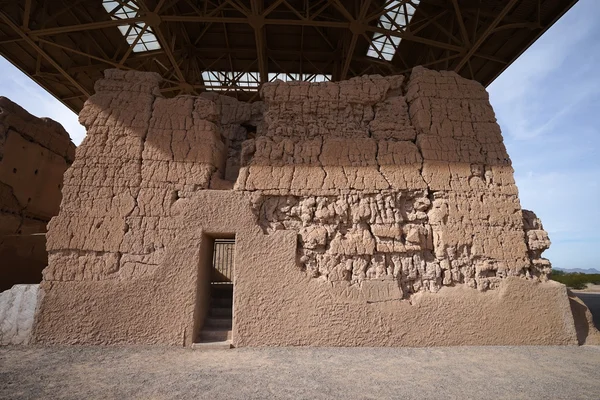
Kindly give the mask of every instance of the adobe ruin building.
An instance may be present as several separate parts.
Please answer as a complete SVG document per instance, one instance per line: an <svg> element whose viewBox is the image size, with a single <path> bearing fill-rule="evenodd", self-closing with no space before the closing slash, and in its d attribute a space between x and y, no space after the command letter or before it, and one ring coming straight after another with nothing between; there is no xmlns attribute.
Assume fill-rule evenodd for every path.
<svg viewBox="0 0 600 400"><path fill-rule="evenodd" d="M58 214L61 197L63 174L73 161L75 156L75 147L68 134L60 124L48 118L37 118L5 97L0 97L0 292L20 283L39 283L42 278L42 271L47 265L47 253L45 247L46 226L52 217Z"/></svg>
<svg viewBox="0 0 600 400"><path fill-rule="evenodd" d="M548 280L551 264L540 255L551 243L535 214L521 209L510 161L485 88L452 72L435 72L416 66L408 76L365 76L339 82L268 82L261 87L261 102L245 103L217 94L163 98L158 89L161 78L157 74L108 69L79 115L88 133L64 179L60 212L50 223L48 237L49 264L45 271L33 335L34 342L45 344L161 344L189 346L214 329L212 312L219 283L210 278L216 240L234 238L232 332L227 334L234 346L385 346L578 344L578 338L565 286Z"/></svg>

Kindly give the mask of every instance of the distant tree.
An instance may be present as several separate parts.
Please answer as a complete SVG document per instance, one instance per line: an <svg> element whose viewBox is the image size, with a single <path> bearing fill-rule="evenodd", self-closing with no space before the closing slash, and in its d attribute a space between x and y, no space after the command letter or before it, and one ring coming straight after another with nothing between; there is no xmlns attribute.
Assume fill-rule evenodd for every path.
<svg viewBox="0 0 600 400"><path fill-rule="evenodd" d="M596 284L600 284L600 274L591 274L577 273L579 272L572 273L560 270L552 270L551 274L550 279L557 281L564 284L569 287L575 289L585 289L588 283Z"/></svg>

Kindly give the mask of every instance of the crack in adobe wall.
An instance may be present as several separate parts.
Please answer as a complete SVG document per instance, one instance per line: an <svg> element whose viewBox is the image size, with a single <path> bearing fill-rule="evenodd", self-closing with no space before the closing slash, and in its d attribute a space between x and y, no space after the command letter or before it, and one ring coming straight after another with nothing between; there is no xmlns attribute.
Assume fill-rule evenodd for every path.
<svg viewBox="0 0 600 400"><path fill-rule="evenodd" d="M421 161L419 169L419 175L425 184L426 186L426 194L430 203L428 208L424 212L428 213L433 205L435 198L434 194L429 184L425 179L423 175L423 170L425 162L425 158L418 139L420 133L418 129L416 129L412 121L410 110L410 106L407 100L409 111L407 117L409 125L415 128L416 134L413 143L414 143L421 158ZM401 88L402 95L406 98L411 74L408 72ZM461 276L456 279L449 283L452 285L465 283ZM436 241L432 239L431 246L431 255L436 254ZM443 286L439 283L444 283L442 279L442 282L436 281L436 286ZM429 220L427 216L427 224L431 227Z"/></svg>
<svg viewBox="0 0 600 400"><path fill-rule="evenodd" d="M50 152L54 155L63 159L69 167L73 162L73 157L72 157L58 153L52 148L40 142L36 141L36 138L24 132L18 131L19 128L11 125L7 125L6 133L12 132L17 134L27 141L35 144L41 147ZM1 153L0 155L0 161L2 161Z"/></svg>
<svg viewBox="0 0 600 400"><path fill-rule="evenodd" d="M293 188L293 181L302 170L298 169L298 162L304 162L293 158L290 165L285 161L280 165L278 159L273 159L271 151L263 152L259 151L259 147L255 147L251 157L246 164L252 178L253 171L260 172L260 168L267 168L269 180L277 180L276 189L269 190L255 184L240 188L246 191L263 193L252 208L257 211L259 223L265 232L280 229L296 229L299 233L299 251L298 260L300 267L312 276L327 276L329 280L337 281L342 276L353 284L362 280L348 273L350 268L332 273L332 269L341 269L335 266L340 264L344 257L349 257L355 259L368 258L368 264L374 264L377 258L384 258L388 260L392 255L380 252L376 249L366 255L362 255L360 242L365 243L365 237L371 238L366 241L380 240L372 228L373 221L356 223L352 226L337 226L337 228L327 227L325 235L324 244L321 244L318 251L306 247L313 239L307 229L318 229L325 221L313 221L304 217L298 221L299 225L293 228L288 220L282 215L271 220L266 216L269 212L265 204L269 203L273 197L281 196L300 203L308 198L306 192L313 192L316 200L324 198L330 198L335 192L349 190L349 193L356 194L360 196L369 196L373 191L373 185L366 191L351 187L344 189L338 188L323 190L319 189L330 177L331 169L325 166L324 147L328 139L323 139L320 144L318 164L311 164L310 170L320 170L325 173L316 189L301 190ZM424 259L432 260L435 271L432 284L428 287L420 283L415 287L411 288L406 285L401 286L405 297L426 287L428 290L435 291L443 285L452 286L465 283L472 287L482 290L492 289L498 286L500 280L508 276L522 276L530 279L529 274L520 267L504 267L501 251L496 255L474 250L470 240L474 238L474 234L464 243L458 243L454 245L445 244L435 239L428 248L419 249ZM436 167L436 161L428 158L423 146L426 140L439 139L433 132L439 132L441 126L434 125L434 118L441 112L433 107L436 102L444 107L444 103L431 96L431 100L426 96L420 95L420 102L427 106L426 113L429 117L425 126L417 126L413 123L412 98L407 101L409 111L405 118L407 125L416 131L415 136L408 141L413 143L420 157L417 174L424 185L425 197L428 204L423 210L426 217L422 225L439 239L452 235L449 225L449 216L447 212L439 217L435 222L429 221L428 213L433 209L434 203L438 204L434 213L438 213L440 207L448 208L449 196L454 196L453 192L460 196L464 196L470 207L481 207L476 204L484 204L491 194L462 192L452 188L456 186L455 177L455 164L460 168L460 163L448 163L441 168L446 170L446 180L443 184L447 189L441 190L432 186L431 176L425 175L425 167L427 163L429 168ZM382 141L374 140L375 152L373 157L374 163L367 163L365 168L372 166L379 176L386 182L387 190L376 189L375 192L383 194L390 192L398 193L407 189L395 189L392 183L382 171L382 165L379 161ZM359 253L339 255L328 254L332 248L331 243L340 238L344 238L348 235L357 235L350 247ZM483 162L481 172L477 175L478 168L473 169L473 164L465 157L469 170L465 178L470 183L479 184L472 179L481 180L488 177L485 171L493 169ZM474 153L482 154L485 160L490 158L488 151L483 151L483 147L469 138L472 142L464 142L472 147ZM276 175L275 170L283 167L289 170L289 177L292 186L286 186L280 175ZM479 217L485 225L503 227L502 223L495 222L490 215L483 214ZM403 98L408 98L411 85L410 78L402 83L400 94ZM416 273L408 272L407 275L418 278L422 276L431 276L426 267L416 268ZM348 181L352 181L358 178L351 168L343 166L342 170ZM369 123L378 119L383 110L374 104L373 108L374 116ZM465 111L467 116L476 115L476 109L470 106L469 99ZM459 87L461 83L454 77L447 78L454 87ZM463 139L460 135L454 140L452 135L450 139L462 146ZM301 113L299 121L308 121L312 119ZM297 149L303 140L300 136L299 139L293 139ZM371 139L375 137L372 129L368 129L367 137ZM374 273L368 276L379 280L381 273ZM394 275L394 279L404 282L406 278ZM394 101L387 94L382 97L387 101ZM270 120L278 121L273 116L273 111L268 111L271 116ZM361 184L368 188L367 182L362 177ZM425 90L429 96L434 94L430 88ZM321 259L326 256L335 259L334 261ZM546 278L543 274L537 274L540 279ZM464 121L468 125L473 126L472 121ZM289 200L284 205L289 209ZM518 227L521 221L513 222ZM305 211L303 215L313 215ZM488 185L495 183L489 180ZM270 99L266 99L267 107ZM386 260L386 266L391 263ZM279 195L272 193L279 191ZM436 78L442 80L446 77ZM297 129L300 133L302 128ZM406 253L395 253L393 255ZM461 179L461 175L456 175Z"/></svg>
<svg viewBox="0 0 600 400"><path fill-rule="evenodd" d="M80 148L78 160L70 170L67 190L69 194L61 206L59 217L52 221L48 246L51 254L47 280L69 282L77 280L134 279L153 275L162 264L167 249L176 239L181 226L174 211L178 198L188 196L195 191L208 188L226 149L221 140L221 133L215 103L200 97L184 96L166 100L158 91L160 78L156 75L125 71L106 71L106 79L98 82L96 93L86 104L80 118L88 129L88 135ZM85 209L86 215L78 214Z"/></svg>
<svg viewBox="0 0 600 400"><path fill-rule="evenodd" d="M197 286L208 279L198 267L201 235L220 231L237 234L234 345L396 345L568 343L569 338L556 328L565 324L564 290L555 284L535 285L524 280L544 280L547 273L542 261L532 264L547 244L540 224L530 218L526 236L511 169L507 168L481 87L445 75L416 69L408 82L401 78L363 77L340 83L307 84L267 83L261 90L267 110L217 96L202 104L190 95L161 100L154 95L159 76L131 71L106 70L79 117L89 125L88 134L68 175L59 216L51 221L48 243L52 258L41 286L46 293L33 337L40 343L101 343L192 344ZM212 173L230 150L221 145L224 126L244 123L260 113L265 118L240 153L240 172L233 192L209 190L219 183ZM139 176L139 127L144 123L141 182ZM502 281L502 291L483 296L465 288L495 289ZM414 295L450 286L462 287L439 294ZM147 100L146 89L153 93L151 111L138 104ZM503 327L527 321L526 329L503 331ZM423 112L437 115L427 122L418 112L422 100ZM477 331L478 335L464 335L465 328ZM526 304L532 301L541 306L534 310ZM463 100L475 106L461 107Z"/></svg>
<svg viewBox="0 0 600 400"><path fill-rule="evenodd" d="M423 290L435 292L441 287L464 283L482 290L496 287L504 276L526 276L519 266L527 256L521 221L514 221L520 212L519 204L506 216L515 199L508 171L487 163L499 150L484 151L475 134L475 121L489 122L489 104L482 101L484 90L446 75L433 75L422 69L414 69L410 77L361 77L346 82L321 84L285 83L266 84L261 91L265 104L263 118L257 123L256 137L243 142L239 151L232 148L240 133L235 130L254 119L254 106L211 95L205 104L198 103L200 98L180 97L173 99L152 98L138 154L134 157L138 168L164 163L167 170L142 171L131 180L133 203L114 223L125 220L125 233L113 251L121 254L147 256L167 247L178 232L159 228L171 217L169 210L181 195L219 185L215 172L233 154L240 154L240 170L234 189L248 194L259 225L267 233L285 228L298 231L298 264L311 276L354 284L369 280L396 280L404 298ZM194 114L197 106L210 109L198 128L206 138L223 137L223 129L228 129L228 147L201 141L194 148L189 127L198 122ZM521 246L516 252L492 243L494 235L510 236L520 228ZM168 239L141 243L126 241L141 235L148 235L150 229L167 232ZM212 158L195 158L193 149L212 152ZM185 131L183 148L175 139L175 129ZM195 178L189 181L185 170L207 178L204 183ZM458 131L460 126L470 126L473 133ZM138 265L154 265L155 261L138 260ZM492 203L504 208L495 216ZM78 248L76 242L58 249ZM94 124L101 126L104 120L95 118ZM193 109L191 116L178 110ZM214 156L222 150L224 159ZM181 161L174 155L181 151ZM113 192L111 205L117 200ZM471 153L478 162L470 161Z"/></svg>

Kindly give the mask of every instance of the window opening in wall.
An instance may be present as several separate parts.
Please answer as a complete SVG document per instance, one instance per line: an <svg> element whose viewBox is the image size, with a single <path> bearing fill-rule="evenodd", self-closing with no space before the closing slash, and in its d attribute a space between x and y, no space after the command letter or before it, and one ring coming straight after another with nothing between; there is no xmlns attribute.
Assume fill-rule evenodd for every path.
<svg viewBox="0 0 600 400"><path fill-rule="evenodd" d="M251 139L255 138L257 130L257 126L248 124L241 124L242 125L240 126L246 130L246 139Z"/></svg>
<svg viewBox="0 0 600 400"><path fill-rule="evenodd" d="M231 284L233 280L234 256L235 239L214 239L213 262L213 267L211 273L211 284Z"/></svg>

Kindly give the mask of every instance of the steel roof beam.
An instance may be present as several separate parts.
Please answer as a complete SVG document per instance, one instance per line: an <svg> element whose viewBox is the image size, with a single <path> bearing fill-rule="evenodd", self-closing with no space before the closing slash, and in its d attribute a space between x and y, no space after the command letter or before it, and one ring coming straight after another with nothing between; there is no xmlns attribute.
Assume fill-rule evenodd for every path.
<svg viewBox="0 0 600 400"><path fill-rule="evenodd" d="M88 23L73 25L62 27L48 28L28 31L28 34L39 37L40 36L44 36L83 31L88 30L102 29L112 27L116 27L120 25L128 25L136 23L145 22L145 18L140 16L139 17L124 19L103 21L99 22Z"/></svg>
<svg viewBox="0 0 600 400"><path fill-rule="evenodd" d="M24 30L28 30L31 13L31 0L26 0L25 4L23 20L22 25L22 29Z"/></svg>
<svg viewBox="0 0 600 400"><path fill-rule="evenodd" d="M359 36L364 33L364 23L362 22L365 17L371 1L367 0L363 3L359 13L358 19L356 21L354 18L346 8L341 4L339 0L332 0L333 5L347 18L350 23L351 38L340 76L340 80L345 80L353 58Z"/></svg>
<svg viewBox="0 0 600 400"><path fill-rule="evenodd" d="M164 15L160 18L166 22L199 22L203 23L212 22L219 22L239 24L249 24L248 18L234 17L229 17L223 18L219 17L199 16L176 16ZM267 19L264 20L264 24L273 25L313 26L336 28L349 28L350 24L349 22L324 21L319 21L304 19L300 20L280 19Z"/></svg>
<svg viewBox="0 0 600 400"><path fill-rule="evenodd" d="M469 38L464 22L460 8L458 2L458 0L452 0L452 1L454 8L455 15L458 22L463 42L466 46L471 46Z"/></svg>
<svg viewBox="0 0 600 400"><path fill-rule="evenodd" d="M182 84L186 82L185 78L174 55L169 41L162 31L160 27L162 21L159 15L155 12L150 12L145 0L138 0L138 3L142 11L146 13L144 19L147 25L151 26L154 34L157 38L160 45L170 62L178 79Z"/></svg>
<svg viewBox="0 0 600 400"><path fill-rule="evenodd" d="M15 24L12 21L7 15L0 11L0 17L14 32L18 34L39 54L44 58L65 78L76 88L85 95L89 97L90 93L71 76L48 54L40 47L20 28Z"/></svg>
<svg viewBox="0 0 600 400"><path fill-rule="evenodd" d="M395 31L391 31L373 26L368 25L365 27L367 31L375 32L386 35L398 37L402 39L419 43L427 45L434 47L458 52L465 51L466 48L450 44L413 35L409 33Z"/></svg>
<svg viewBox="0 0 600 400"><path fill-rule="evenodd" d="M265 29L265 19L263 15L263 0L251 0L251 14L248 14L244 11L243 11L248 18L247 20L254 30L255 37L256 53L258 62L260 79L260 84L268 82L268 64Z"/></svg>
<svg viewBox="0 0 600 400"><path fill-rule="evenodd" d="M455 72L459 73L467 62L485 41L503 19L519 0L509 0L503 8L498 14L490 25L487 26L485 30L474 43L470 48L465 55L459 62L455 68Z"/></svg>

